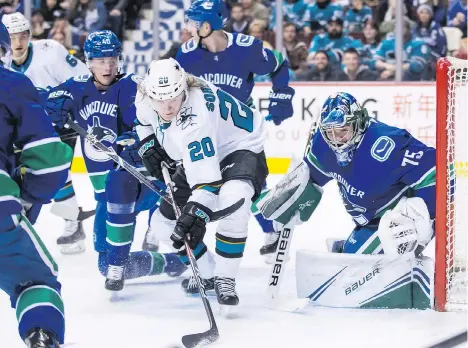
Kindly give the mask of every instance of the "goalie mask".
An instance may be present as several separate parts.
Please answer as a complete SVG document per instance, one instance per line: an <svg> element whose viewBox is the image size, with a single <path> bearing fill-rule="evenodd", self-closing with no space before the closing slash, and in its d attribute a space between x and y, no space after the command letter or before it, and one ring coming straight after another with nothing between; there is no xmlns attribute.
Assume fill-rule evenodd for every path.
<svg viewBox="0 0 468 348"><path fill-rule="evenodd" d="M325 102L321 112L319 128L323 138L330 148L335 152L339 166L345 166L351 162L354 153L361 140L363 135L368 127L370 119L366 109L361 107L353 96L347 93L341 92L330 96Z"/></svg>

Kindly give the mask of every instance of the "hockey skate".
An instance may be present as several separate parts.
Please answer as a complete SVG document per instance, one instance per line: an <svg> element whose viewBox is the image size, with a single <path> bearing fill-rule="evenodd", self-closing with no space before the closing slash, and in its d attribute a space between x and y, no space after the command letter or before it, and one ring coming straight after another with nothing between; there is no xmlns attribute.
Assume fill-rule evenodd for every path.
<svg viewBox="0 0 468 348"><path fill-rule="evenodd" d="M260 255L265 256L265 261L268 265L269 264L273 263L278 245L280 235L280 231L274 231L276 232L265 233L265 244L260 249Z"/></svg>
<svg viewBox="0 0 468 348"><path fill-rule="evenodd" d="M159 240L155 238L154 234L151 231L150 227L149 226L146 232L144 240L142 244L142 250L149 251L158 252L159 248Z"/></svg>
<svg viewBox="0 0 468 348"><path fill-rule="evenodd" d="M227 318L231 312L233 307L238 305L239 301L238 295L235 290L235 279L233 278L216 277L214 284L218 302L220 306L219 314L222 316Z"/></svg>
<svg viewBox="0 0 468 348"><path fill-rule="evenodd" d="M181 286L184 292L188 295L195 295L199 294L199 291L197 282L194 276L190 276L189 278L183 280L181 284ZM205 290L205 292L211 291L215 289L214 282L215 282L214 278L204 279L203 277L202 280Z"/></svg>
<svg viewBox="0 0 468 348"><path fill-rule="evenodd" d="M110 301L112 302L118 300L118 292L122 290L124 286L124 276L123 278L124 266L119 266L109 265L108 267L107 274L105 282L105 289L110 292Z"/></svg>
<svg viewBox="0 0 468 348"><path fill-rule="evenodd" d="M60 346L54 335L42 329L38 328L34 328L26 334L25 343L28 348L60 348Z"/></svg>
<svg viewBox="0 0 468 348"><path fill-rule="evenodd" d="M84 240L86 236L83 229L81 221L65 220L65 224L64 233L57 239L57 243L60 247L61 254L76 254L84 252L86 248L84 244Z"/></svg>
<svg viewBox="0 0 468 348"><path fill-rule="evenodd" d="M84 252L86 249L84 242L86 236L82 225L82 221L94 215L96 210L86 211L82 211L82 207L79 207L79 212L77 220L71 220L65 219L65 224L64 233L57 240L57 245L61 246L60 250L62 254L76 254Z"/></svg>

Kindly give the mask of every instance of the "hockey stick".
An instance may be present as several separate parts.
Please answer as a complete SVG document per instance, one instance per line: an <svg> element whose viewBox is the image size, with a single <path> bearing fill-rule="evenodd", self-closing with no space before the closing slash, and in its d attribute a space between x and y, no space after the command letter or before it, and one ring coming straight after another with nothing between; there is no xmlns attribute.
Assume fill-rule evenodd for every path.
<svg viewBox="0 0 468 348"><path fill-rule="evenodd" d="M309 299L292 299L284 300L278 297L281 283L284 278L286 263L289 257L289 251L292 240L294 226L289 226L286 224L280 232L280 234L273 264L270 274L267 292L267 305L269 309L288 311L296 311L304 307L308 303ZM311 141L317 129L317 123L315 120L311 126L308 138L304 152L304 157L307 155L311 148ZM302 161L296 168L304 164Z"/></svg>
<svg viewBox="0 0 468 348"><path fill-rule="evenodd" d="M210 344L218 340L220 336L216 322L209 302L207 298L205 290L197 263L194 255L186 239L184 240L185 249L193 272L193 276L195 277L203 304L210 323L210 329L204 332L200 333L186 335L182 337L182 342L185 347L190 348L198 347ZM161 166L164 179L167 184L167 191L172 200L172 206L177 219L181 216L181 211L174 198L174 184L171 179L166 163L163 162Z"/></svg>
<svg viewBox="0 0 468 348"><path fill-rule="evenodd" d="M94 135L90 134L71 119L67 121L66 125L74 130L84 139L85 139L98 149L107 154L109 157L142 183L157 194L167 202L172 205L172 198L168 197L165 190L158 187L147 177L118 155L113 148L109 148L99 141ZM215 211L212 214L210 221L217 221L231 214L239 209L243 204L245 199L241 199L235 203L221 210Z"/></svg>

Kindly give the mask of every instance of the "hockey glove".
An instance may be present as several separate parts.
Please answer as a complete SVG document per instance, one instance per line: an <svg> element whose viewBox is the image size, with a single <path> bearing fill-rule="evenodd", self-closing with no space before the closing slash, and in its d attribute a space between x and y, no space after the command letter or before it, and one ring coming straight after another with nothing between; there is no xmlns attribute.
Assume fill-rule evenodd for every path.
<svg viewBox="0 0 468 348"><path fill-rule="evenodd" d="M74 101L72 96L69 92L65 91L55 91L50 93L48 98L45 104L45 109L50 117L55 126L59 128L64 128L66 123L69 119L69 115L72 111L74 106L73 103Z"/></svg>
<svg viewBox="0 0 468 348"><path fill-rule="evenodd" d="M422 198L416 197L408 198L403 196L396 206L391 210L386 211L380 220L377 233L382 245L385 255L398 256L413 252L419 255L433 237L432 221L431 221L427 206Z"/></svg>
<svg viewBox="0 0 468 348"><path fill-rule="evenodd" d="M174 230L170 238L173 242L173 247L178 250L184 245L184 237L188 242L190 247L193 249L203 240L206 230L206 224L210 221L210 217L212 213L210 209L196 202L189 201L182 209L181 215L177 220Z"/></svg>
<svg viewBox="0 0 468 348"><path fill-rule="evenodd" d="M35 224L43 204L38 203L32 204L24 198L33 198L25 191L24 186L23 177L25 172L25 168L20 166L14 169L12 175L11 174L12 179L16 182L20 189L20 201L23 206L23 214L27 217L31 224Z"/></svg>
<svg viewBox="0 0 468 348"><path fill-rule="evenodd" d="M140 147L139 153L142 159L144 165L150 174L157 179L163 181L163 177L161 169L161 163L164 162L169 165L169 172L171 175L175 172L176 162L171 159L163 148L159 144L157 140L154 135L152 135L142 140L143 145Z"/></svg>
<svg viewBox="0 0 468 348"><path fill-rule="evenodd" d="M294 89L288 86L287 86L278 90L274 90L270 92L270 103L268 109L270 115L266 119L272 119L275 125L279 125L286 119L293 116L293 109L292 100L295 93Z"/></svg>
<svg viewBox="0 0 468 348"><path fill-rule="evenodd" d="M142 167L143 165L142 159L138 152L142 144L141 143L136 132L129 131L123 133L117 138L116 143L124 148L122 150L120 153L120 157L130 164L136 167Z"/></svg>

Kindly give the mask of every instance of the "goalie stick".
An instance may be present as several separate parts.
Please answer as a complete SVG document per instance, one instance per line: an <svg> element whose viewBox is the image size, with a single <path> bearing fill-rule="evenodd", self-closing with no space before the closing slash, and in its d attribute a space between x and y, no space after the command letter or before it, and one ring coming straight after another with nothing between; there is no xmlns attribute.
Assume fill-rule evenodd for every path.
<svg viewBox="0 0 468 348"><path fill-rule="evenodd" d="M269 309L285 311L296 311L304 307L308 303L309 299L281 299L279 296L279 292L281 283L284 278L286 263L289 257L289 251L292 240L294 226L289 226L286 224L280 232L277 249L276 250L272 268L271 269L267 291L267 305ZM304 152L304 157L307 155L311 148L311 141L317 129L317 121L314 121L311 126L308 138ZM305 163L301 162L293 171ZM279 184L277 184L273 190L278 188Z"/></svg>
<svg viewBox="0 0 468 348"><path fill-rule="evenodd" d="M193 276L195 277L201 298L211 327L207 331L200 333L186 335L182 337L182 342L185 347L190 348L199 347L210 344L218 340L220 336L214 316L203 285L199 269L194 255L186 239L184 239L184 243L186 252L193 272ZM174 184L171 179L170 175L168 171L168 166L163 162L161 166L164 179L167 184L167 191L172 200L172 206L177 219L180 217L181 213L180 209L174 199Z"/></svg>
<svg viewBox="0 0 468 348"><path fill-rule="evenodd" d="M71 119L67 121L66 125L76 131L80 137L90 142L89 143L105 153L114 161L143 184L153 191L170 204L173 204L172 198L167 196L165 189L160 188L153 184L151 180L118 155L113 148L109 148L102 143L94 136L90 134ZM241 199L232 205L218 211L214 211L211 217L211 221L217 221L237 211L244 203L244 199Z"/></svg>

